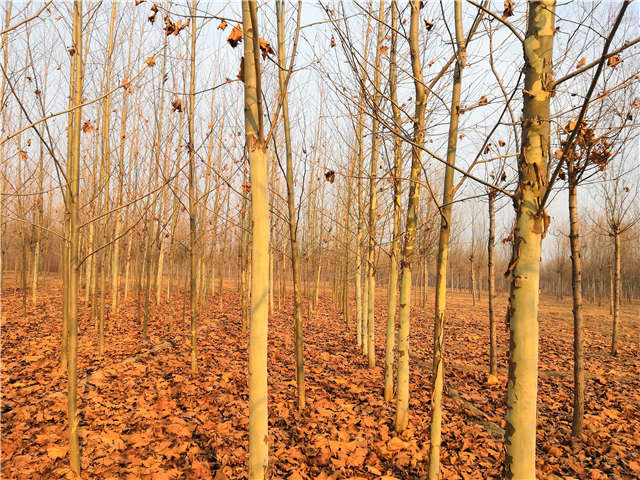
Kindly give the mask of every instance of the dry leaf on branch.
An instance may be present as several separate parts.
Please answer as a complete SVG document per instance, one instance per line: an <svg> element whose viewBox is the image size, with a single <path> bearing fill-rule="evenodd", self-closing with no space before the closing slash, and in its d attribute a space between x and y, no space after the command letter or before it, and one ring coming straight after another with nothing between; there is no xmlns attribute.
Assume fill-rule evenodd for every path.
<svg viewBox="0 0 640 480"><path fill-rule="evenodd" d="M229 35L227 39L227 42L232 46L230 47L235 48L238 44L238 43L242 41L243 35L242 27L240 25L236 25L232 30Z"/></svg>

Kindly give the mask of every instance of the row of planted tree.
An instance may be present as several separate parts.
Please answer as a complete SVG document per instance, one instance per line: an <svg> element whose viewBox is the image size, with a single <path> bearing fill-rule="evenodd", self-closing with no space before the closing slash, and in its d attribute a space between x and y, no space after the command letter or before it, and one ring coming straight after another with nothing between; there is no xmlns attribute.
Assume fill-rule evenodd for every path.
<svg viewBox="0 0 640 480"><path fill-rule="evenodd" d="M576 17L550 0L528 3L520 14L511 0L496 14L487 3L457 1L442 11L414 0L405 7L394 0L367 5L320 5L314 21L302 25L303 2L292 7L279 0L271 7L247 1L216 14L195 0L184 6L153 4L140 21L141 6L95 6L76 0L70 5L71 40L66 51L69 94L69 106L51 115L46 95L56 96L49 59L34 61L33 24L59 21L51 3L13 15L11 2L4 12L2 93L2 190L3 266L18 272L25 314L47 272L60 272L63 282L61 362L68 372L68 416L71 468L80 473L80 445L77 427L78 302L90 303L101 358L106 350L104 330L117 321L120 304L134 295L144 338L155 307L180 291L189 292L183 315L190 320L191 372L198 375L198 313L203 302L220 301L232 281L241 294L243 319L249 334L249 479L265 478L268 458L267 339L269 312L292 298L297 408L305 409L304 326L322 291L330 290L370 367L375 367L375 344L385 342L384 399L396 405L395 430L402 433L409 421L411 305L423 305L434 291L433 381L429 478L439 478L447 291L468 288L473 301L485 294L489 302L489 372L496 375L496 292L509 292L507 320L510 331L505 470L507 478L535 478L538 312L540 289L574 298L574 369L573 436L581 436L584 416L583 285L588 301L611 303L613 356L619 339L619 306L640 296L637 193L628 164L640 101L632 95L639 68L633 52L640 39L625 39L629 2L611 6L595 60L571 62L559 21ZM213 19L230 47L243 49L236 79L206 76L206 89L198 79L202 34ZM311 71L321 82L316 120L306 125L304 96L290 97L296 77ZM492 97L467 95L463 74L479 66L493 75ZM374 306L382 283L387 291L386 328L376 332ZM558 194L568 202L568 222L553 221L546 209ZM600 204L589 202L589 219L579 219L579 189L599 192ZM160 15L165 20L160 42L148 51L146 25L157 33ZM550 232L556 239L556 251L541 264L542 241ZM308 29L322 29L330 40L323 48L307 39ZM436 74L427 51L441 41ZM497 56L512 54L510 81ZM54 121L66 121L64 141L56 141ZM480 124L485 131L469 146L462 141ZM98 94L88 100L87 72ZM573 33L582 41L590 37L578 25ZM268 16L275 15L275 28L264 27ZM223 66L231 48L215 58ZM13 46L27 55L9 55ZM260 35L276 37L273 46Z"/></svg>

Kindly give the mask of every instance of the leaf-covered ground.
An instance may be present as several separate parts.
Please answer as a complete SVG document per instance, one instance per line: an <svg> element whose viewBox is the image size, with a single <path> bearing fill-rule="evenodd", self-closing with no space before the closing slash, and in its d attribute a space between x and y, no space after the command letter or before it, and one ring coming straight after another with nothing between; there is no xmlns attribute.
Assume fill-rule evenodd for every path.
<svg viewBox="0 0 640 480"><path fill-rule="evenodd" d="M170 309L165 303L153 309L149 342L142 339L135 298L130 298L119 314L108 318L106 358L98 359L95 328L88 318L88 308L80 302L79 402L83 479L246 479L248 407L247 400L247 336L241 326L239 298L230 286L223 301L211 296L202 309L198 342L199 374L190 374L188 320L183 314L184 299L178 295ZM412 327L411 418L408 430L399 438L393 432L394 404L382 400L384 291L378 290L377 367L369 370L355 342L353 323L348 326L327 295L322 297L313 317L305 321L306 378L308 406L302 414L296 411L293 360L293 332L290 301L272 313L269 342L270 462L272 479L424 478L428 469L432 305L414 310ZM538 470L540 478L619 479L640 478L640 375L638 305L623 305L621 345L617 359L609 356L610 322L607 309L588 304L586 312L587 401L584 439L572 445L569 439L572 390L572 324L569 298L561 301L542 301L540 320L540 365L538 435ZM20 292L8 287L2 293L2 479L62 478L68 473L66 439L66 374L59 366L62 298L58 283L53 282L41 293L37 308L29 306L27 318L22 317ZM446 332L446 376L450 391L444 402L442 465L443 479L500 479L503 456L500 429L504 427L507 331L504 325L504 300L498 301L500 372L497 378L488 378L486 297L475 307L465 293L451 293Z"/></svg>

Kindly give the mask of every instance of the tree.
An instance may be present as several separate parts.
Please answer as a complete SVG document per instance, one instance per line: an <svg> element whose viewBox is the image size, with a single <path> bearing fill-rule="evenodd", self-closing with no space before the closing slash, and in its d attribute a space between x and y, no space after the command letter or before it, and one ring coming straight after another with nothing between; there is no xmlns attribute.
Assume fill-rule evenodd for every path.
<svg viewBox="0 0 640 480"><path fill-rule="evenodd" d="M244 38L244 57L243 61L245 100L245 137L250 166L251 217L253 238L251 260L251 312L249 330L249 480L263 480L266 475L268 459L267 360L268 303L269 267L269 234L270 224L268 207L267 186L268 181L267 168L268 153L263 132L261 74L259 59L259 40L256 2L243 0L242 11Z"/></svg>
<svg viewBox="0 0 640 480"><path fill-rule="evenodd" d="M278 61L280 65L279 74L280 101L283 119L285 140L287 202L289 232L291 252L291 262L293 282L295 358L298 409L303 410L305 406L303 339L302 305L300 287L300 265L297 238L297 218L295 204L291 137L289 119L289 110L287 89L288 82L293 68L299 29L296 27L296 36L289 68L285 71L286 60L285 41L285 8L283 0L277 0L276 7L278 19ZM299 2L297 26L300 22L301 5Z"/></svg>
<svg viewBox="0 0 640 480"><path fill-rule="evenodd" d="M420 148L424 141L424 114L426 106L426 90L424 86L419 47L419 29L421 0L413 0L410 4L411 10L409 45L415 92L415 112L413 118L413 132L415 144L412 148L412 157L409 192L407 206L405 234L402 258L400 265L401 272L398 319L398 347L397 394L395 428L396 432L400 433L406 429L408 424L409 388L409 347L412 265L414 257L417 218L416 211L419 201L419 193L418 182L420 174L422 152Z"/></svg>
<svg viewBox="0 0 640 480"><path fill-rule="evenodd" d="M521 153L518 159L518 187L514 201L516 219L513 234L513 252L508 270L511 275L511 286L507 316L511 336L509 352L509 371L507 387L507 400L505 445L506 449L505 474L507 479L524 479L535 478L536 414L538 348L538 323L537 319L541 242L548 225L548 216L544 210L542 201L548 184L548 147L550 139L550 109L551 86L548 79L552 77L552 61L555 0L545 0L530 3L527 18L527 31L524 43L525 85L523 104Z"/></svg>

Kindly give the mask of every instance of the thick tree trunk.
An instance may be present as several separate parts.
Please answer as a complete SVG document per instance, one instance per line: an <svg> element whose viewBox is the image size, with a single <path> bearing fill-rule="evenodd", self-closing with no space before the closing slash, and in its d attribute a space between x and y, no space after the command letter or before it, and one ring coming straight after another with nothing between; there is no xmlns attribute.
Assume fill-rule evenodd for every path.
<svg viewBox="0 0 640 480"><path fill-rule="evenodd" d="M529 3L528 24L524 47L525 65L525 83L522 122L522 150L518 160L519 184L514 201L516 212L512 258L509 268L511 275L511 288L508 313L510 336L509 372L507 390L505 475L507 479L533 479L536 475L536 418L538 343L538 312L541 241L545 231L548 217L540 205L546 191L548 179L548 156L550 137L550 104L555 0L543 0Z"/></svg>
<svg viewBox="0 0 640 480"><path fill-rule="evenodd" d="M263 480L266 475L268 463L268 407L267 366L268 300L269 219L267 185L267 165L268 153L264 142L261 97L261 79L258 41L257 4L247 0L243 0L242 5L244 40L245 135L250 165L252 234L253 238L251 260L251 313L249 333L249 460L248 476L250 480Z"/></svg>

